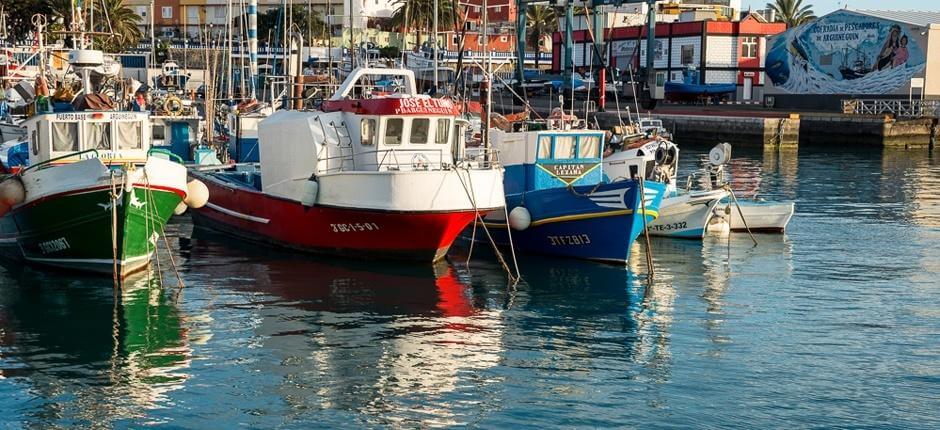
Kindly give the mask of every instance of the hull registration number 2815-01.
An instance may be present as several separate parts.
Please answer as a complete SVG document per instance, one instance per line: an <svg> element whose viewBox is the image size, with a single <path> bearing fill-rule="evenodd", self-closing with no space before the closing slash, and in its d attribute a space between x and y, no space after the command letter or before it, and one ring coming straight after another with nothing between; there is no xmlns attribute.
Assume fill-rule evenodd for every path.
<svg viewBox="0 0 940 430"><path fill-rule="evenodd" d="M547 236L552 246L582 245L586 245L591 243L590 237L586 234L580 234L578 235L561 235L555 236L551 235Z"/></svg>
<svg viewBox="0 0 940 430"><path fill-rule="evenodd" d="M677 223L664 224L652 225L648 227L650 230L661 231L665 231L682 230L687 228L687 222L675 222Z"/></svg>
<svg viewBox="0 0 940 430"><path fill-rule="evenodd" d="M365 223L337 223L339 224L331 223L330 226L333 232L342 232L340 233L354 232L375 231L379 230L379 226L375 223L367 222Z"/></svg>

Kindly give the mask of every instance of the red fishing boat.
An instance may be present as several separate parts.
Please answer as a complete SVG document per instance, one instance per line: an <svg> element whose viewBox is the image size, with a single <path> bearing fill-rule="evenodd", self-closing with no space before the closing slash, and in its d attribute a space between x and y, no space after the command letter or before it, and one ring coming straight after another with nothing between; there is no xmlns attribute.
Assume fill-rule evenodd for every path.
<svg viewBox="0 0 940 430"><path fill-rule="evenodd" d="M430 260L441 259L459 233L477 216L504 206L502 172L493 155L485 152L470 159L463 156L467 123L458 119L458 109L451 101L417 94L413 72L408 70L359 68L350 75L336 93L316 111L278 111L259 124L259 163L239 164L221 169L191 170L191 175L203 181L211 191L208 204L193 214L194 222L244 238L306 251L366 257ZM400 93L377 96L373 91L374 82L396 75L404 81Z"/></svg>

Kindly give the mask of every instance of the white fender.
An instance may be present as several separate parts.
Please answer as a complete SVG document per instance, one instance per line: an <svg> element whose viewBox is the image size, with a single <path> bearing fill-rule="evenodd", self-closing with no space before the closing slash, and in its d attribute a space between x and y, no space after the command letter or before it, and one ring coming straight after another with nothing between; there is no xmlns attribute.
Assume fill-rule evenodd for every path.
<svg viewBox="0 0 940 430"><path fill-rule="evenodd" d="M508 222L510 227L515 230L520 231L527 229L531 223L531 216L529 211L525 207L519 206L513 209L512 209L509 215Z"/></svg>
<svg viewBox="0 0 940 430"><path fill-rule="evenodd" d="M184 201L182 201L175 207L174 212L174 214L178 216L183 214L184 213L185 213L188 207Z"/></svg>
<svg viewBox="0 0 940 430"><path fill-rule="evenodd" d="M187 206L194 209L198 209L204 206L208 201L209 195L209 191L206 185L202 182L200 180L194 179L187 184L187 195L184 201Z"/></svg>
<svg viewBox="0 0 940 430"><path fill-rule="evenodd" d="M317 200L318 192L318 181L314 178L310 178L304 185L303 192L300 200L303 206L311 207L314 206Z"/></svg>
<svg viewBox="0 0 940 430"><path fill-rule="evenodd" d="M13 177L0 183L0 201L5 206L11 207L21 203L25 200L25 189L23 184L18 177Z"/></svg>

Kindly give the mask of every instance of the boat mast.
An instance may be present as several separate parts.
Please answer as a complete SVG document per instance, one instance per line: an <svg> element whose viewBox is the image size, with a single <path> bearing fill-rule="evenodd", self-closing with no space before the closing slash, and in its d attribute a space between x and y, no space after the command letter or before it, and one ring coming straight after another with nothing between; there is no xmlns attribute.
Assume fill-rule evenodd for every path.
<svg viewBox="0 0 940 430"><path fill-rule="evenodd" d="M155 0L150 0L150 29L151 51L151 56L152 64L156 64L156 51L155 28L154 30L155 22L154 14L155 8ZM149 70L148 72L148 80L149 78Z"/></svg>
<svg viewBox="0 0 940 430"><path fill-rule="evenodd" d="M438 76L438 22L439 0L434 0L433 3L433 52L434 57L433 62L433 87L436 94L439 83Z"/></svg>
<svg viewBox="0 0 940 430"><path fill-rule="evenodd" d="M233 84L232 80L233 72L233 33L233 18L232 14L233 10L232 0L227 0L227 39L228 55L226 79L226 90L230 105L233 104Z"/></svg>
<svg viewBox="0 0 940 430"><path fill-rule="evenodd" d="M488 47L488 0L482 0L482 9L483 13L482 22L482 38L483 36L482 46L484 57L484 62L485 70L483 84L486 90L486 93L484 101L485 105L485 114L486 118L481 135L485 147L490 147L489 136L489 131L491 120L492 109L491 104L492 99L491 94L491 87L492 81L491 70L492 66L491 57Z"/></svg>
<svg viewBox="0 0 940 430"><path fill-rule="evenodd" d="M346 12L349 17L349 25L350 35L349 39L350 47L350 58L351 70L355 68L356 64L356 58L354 42L354 30L352 8L352 0L348 0L349 7Z"/></svg>
<svg viewBox="0 0 940 430"><path fill-rule="evenodd" d="M258 49L257 30L257 11L258 5L257 0L248 0L247 14L248 16L248 41L249 63L250 95L251 100L256 98L256 91L255 78L258 72L258 62L257 53Z"/></svg>

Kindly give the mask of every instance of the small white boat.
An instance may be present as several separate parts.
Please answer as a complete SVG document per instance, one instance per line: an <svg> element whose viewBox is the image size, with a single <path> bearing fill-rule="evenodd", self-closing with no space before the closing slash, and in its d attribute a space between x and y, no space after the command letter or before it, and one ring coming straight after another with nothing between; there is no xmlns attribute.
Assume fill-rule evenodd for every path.
<svg viewBox="0 0 940 430"><path fill-rule="evenodd" d="M771 202L749 201L739 201L741 208L740 212L732 202L723 202L715 208L716 216L728 224L732 232L745 231L749 228L752 232L775 233L783 233L794 212L795 202ZM744 219L740 216L743 211ZM745 219L748 225L745 226Z"/></svg>
<svg viewBox="0 0 940 430"><path fill-rule="evenodd" d="M684 192L664 198L660 208L659 217L648 225L649 235L693 239L702 239L712 218L715 214L715 209L724 198L728 197L728 192L722 189L717 190Z"/></svg>
<svg viewBox="0 0 940 430"><path fill-rule="evenodd" d="M647 226L650 235L678 238L702 239L715 213L714 208L725 198L730 195L723 189L690 191L677 189L675 180L679 151L674 143L664 139L653 138L638 141L604 158L605 173L611 178L633 178L641 175L647 180L662 181L667 185L667 196L663 199L658 217Z"/></svg>

